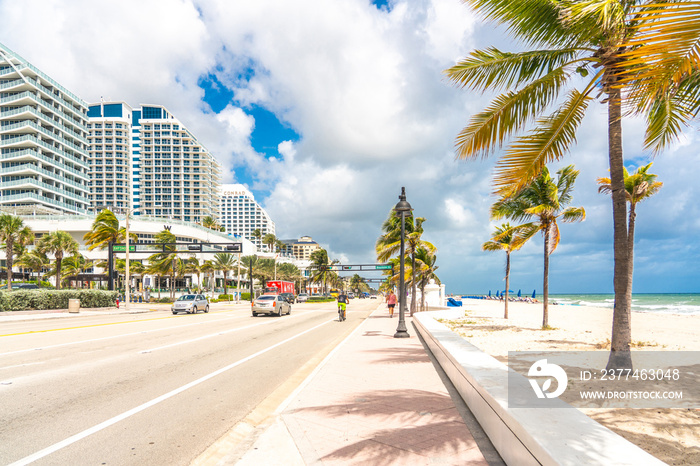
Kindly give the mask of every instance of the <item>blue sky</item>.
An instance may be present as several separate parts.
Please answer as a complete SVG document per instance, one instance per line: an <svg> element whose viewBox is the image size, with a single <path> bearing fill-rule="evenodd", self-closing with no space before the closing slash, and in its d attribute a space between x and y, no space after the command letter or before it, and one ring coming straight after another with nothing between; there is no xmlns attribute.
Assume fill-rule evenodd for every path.
<svg viewBox="0 0 700 466"><path fill-rule="evenodd" d="M471 50L494 45L512 51L512 41L503 31L484 24L459 0L335 0L233 2L221 0L128 0L96 2L89 0L0 0L1 41L86 101L123 100L134 106L151 103L162 104L175 114L224 165L225 182L245 183L274 219L279 238L312 237L343 263L374 263L373 249L381 224L397 201L402 185L417 215L425 217L425 238L438 246L438 274L449 292L485 293L503 286L505 254L480 251L496 225L487 215L492 201L491 177L497 154L488 160L456 161L453 140L470 116L485 107L492 96L465 92L446 81L442 72ZM700 245L695 241L700 227L700 187L696 181L698 123L687 130L683 139L655 159L641 148L643 122L625 119L623 133L626 158L629 168L654 160L653 171L665 185L658 195L638 206L634 292L698 292ZM572 203L587 210L585 223L561 226L562 240L550 263L550 290L555 293L612 292L612 219L610 198L597 192L596 177L607 176L606 107L599 102L588 111L571 152L551 170L572 163L581 171ZM542 289L542 239L538 237L512 256L511 289Z"/></svg>

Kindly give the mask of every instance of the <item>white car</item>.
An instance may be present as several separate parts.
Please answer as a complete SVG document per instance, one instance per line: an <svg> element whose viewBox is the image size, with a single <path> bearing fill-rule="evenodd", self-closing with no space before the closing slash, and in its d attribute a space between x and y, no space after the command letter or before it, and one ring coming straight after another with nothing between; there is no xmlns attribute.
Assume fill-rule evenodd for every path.
<svg viewBox="0 0 700 466"><path fill-rule="evenodd" d="M253 301L252 306L252 316L256 316L259 314L265 314L281 316L284 313L288 315L291 313L291 305L283 296L270 294L260 296Z"/></svg>
<svg viewBox="0 0 700 466"><path fill-rule="evenodd" d="M205 296L200 294L186 294L181 296L172 304L171 309L173 314L177 314L179 312L196 313L202 309L205 313L209 313L209 303Z"/></svg>
<svg viewBox="0 0 700 466"><path fill-rule="evenodd" d="M297 303L303 302L307 302L309 295L306 293L299 293L296 299Z"/></svg>

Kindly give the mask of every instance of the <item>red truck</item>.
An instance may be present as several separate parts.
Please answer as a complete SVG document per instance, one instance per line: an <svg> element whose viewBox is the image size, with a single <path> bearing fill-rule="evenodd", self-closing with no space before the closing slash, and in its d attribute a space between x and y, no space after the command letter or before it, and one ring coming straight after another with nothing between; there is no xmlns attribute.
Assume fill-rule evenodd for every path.
<svg viewBox="0 0 700 466"><path fill-rule="evenodd" d="M276 280L266 282L265 294L275 294L290 293L294 296L295 290L294 283L292 282Z"/></svg>

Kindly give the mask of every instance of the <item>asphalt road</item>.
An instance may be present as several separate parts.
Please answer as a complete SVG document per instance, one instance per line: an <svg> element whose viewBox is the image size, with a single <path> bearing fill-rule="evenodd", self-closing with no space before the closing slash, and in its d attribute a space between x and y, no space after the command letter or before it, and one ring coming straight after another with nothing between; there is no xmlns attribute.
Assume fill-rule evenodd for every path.
<svg viewBox="0 0 700 466"><path fill-rule="evenodd" d="M295 304L289 317L251 317L249 305L213 305L210 313L172 315L167 309L138 314L75 316L68 318L2 322L0 326L0 464L77 465L187 465L273 393L301 371L310 371L309 364L340 343L377 305L377 300L354 300L349 307L348 321L338 322L335 303Z"/></svg>

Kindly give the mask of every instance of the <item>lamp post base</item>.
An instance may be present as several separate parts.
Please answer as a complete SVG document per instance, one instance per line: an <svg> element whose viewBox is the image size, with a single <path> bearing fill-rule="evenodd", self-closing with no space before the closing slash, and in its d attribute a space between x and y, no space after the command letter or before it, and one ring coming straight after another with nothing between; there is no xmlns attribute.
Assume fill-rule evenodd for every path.
<svg viewBox="0 0 700 466"><path fill-rule="evenodd" d="M410 338L410 336L408 332L405 323L406 322L402 319L401 319L398 326L395 335L394 333L394 338Z"/></svg>

